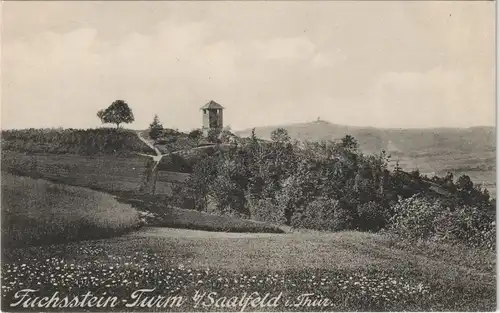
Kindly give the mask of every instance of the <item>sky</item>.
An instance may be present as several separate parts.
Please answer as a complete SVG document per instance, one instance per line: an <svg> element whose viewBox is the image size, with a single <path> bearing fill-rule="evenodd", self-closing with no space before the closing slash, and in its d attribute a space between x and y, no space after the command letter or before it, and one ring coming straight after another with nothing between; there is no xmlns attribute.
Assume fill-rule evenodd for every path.
<svg viewBox="0 0 500 313"><path fill-rule="evenodd" d="M146 128L156 113L165 127L187 130L200 127L202 120L199 108L212 99L224 106L224 123L235 130L259 126L313 121L317 118L339 124L388 128L495 126L495 10L493 1L391 1L383 2L347 1L169 2L165 1L109 2L88 1L12 2L2 2L1 106L1 129L39 127L91 128L102 126L95 113L118 99L125 100L134 112L135 122L127 127L138 129Z"/></svg>

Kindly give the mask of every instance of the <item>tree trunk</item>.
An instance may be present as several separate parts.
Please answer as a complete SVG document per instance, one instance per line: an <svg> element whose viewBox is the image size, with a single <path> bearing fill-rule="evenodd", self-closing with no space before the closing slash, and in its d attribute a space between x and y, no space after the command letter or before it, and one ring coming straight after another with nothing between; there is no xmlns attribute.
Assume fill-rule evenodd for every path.
<svg viewBox="0 0 500 313"><path fill-rule="evenodd" d="M119 124L121 123L116 123L117 127L118 130L119 128Z"/></svg>

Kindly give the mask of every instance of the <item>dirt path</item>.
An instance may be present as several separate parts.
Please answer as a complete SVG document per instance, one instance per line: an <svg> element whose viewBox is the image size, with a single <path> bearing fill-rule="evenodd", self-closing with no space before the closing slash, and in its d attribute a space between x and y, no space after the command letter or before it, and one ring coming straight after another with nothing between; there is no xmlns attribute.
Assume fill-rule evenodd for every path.
<svg viewBox="0 0 500 313"><path fill-rule="evenodd" d="M151 141L146 139L142 136L140 132L137 132L137 134L138 138L152 149L154 150L157 156L161 156L162 154L152 143Z"/></svg>
<svg viewBox="0 0 500 313"><path fill-rule="evenodd" d="M156 155L149 155L149 156L153 162L148 166L147 164L146 173L144 179L139 189L144 192L147 192L151 194L155 193L157 177L158 175L158 166L163 156L161 152L155 147L151 141L145 138L141 134L141 132L137 132L137 137L149 147L155 151Z"/></svg>

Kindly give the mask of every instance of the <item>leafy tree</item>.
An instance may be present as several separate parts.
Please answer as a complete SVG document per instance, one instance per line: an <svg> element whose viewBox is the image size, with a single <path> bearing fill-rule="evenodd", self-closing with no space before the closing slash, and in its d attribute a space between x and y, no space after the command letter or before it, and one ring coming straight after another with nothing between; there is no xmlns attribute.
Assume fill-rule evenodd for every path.
<svg viewBox="0 0 500 313"><path fill-rule="evenodd" d="M484 199L487 201L490 201L490 194L489 192L485 187L482 192L483 198Z"/></svg>
<svg viewBox="0 0 500 313"><path fill-rule="evenodd" d="M320 230L335 231L348 229L352 220L350 216L345 214L345 212L342 208L338 200L322 197L318 197L310 201L305 208L297 212L293 216L291 223L295 228L304 228Z"/></svg>
<svg viewBox="0 0 500 313"><path fill-rule="evenodd" d="M205 157L201 158L199 162L195 163L193 167L192 172L188 179L186 183L186 190L190 192L193 199L195 203L195 209L202 211L206 211L208 202L208 198L210 186L217 176L217 155L208 155Z"/></svg>
<svg viewBox="0 0 500 313"><path fill-rule="evenodd" d="M416 179L419 179L421 177L420 172L418 168L417 168L411 172L410 175L412 177Z"/></svg>
<svg viewBox="0 0 500 313"><path fill-rule="evenodd" d="M215 128L211 128L208 130L207 137L208 141L212 143L220 143L220 139L219 138L221 131L221 129Z"/></svg>
<svg viewBox="0 0 500 313"><path fill-rule="evenodd" d="M457 181L457 186L458 190L468 191L472 191L474 186L474 185L469 176L464 174L460 176Z"/></svg>
<svg viewBox="0 0 500 313"><path fill-rule="evenodd" d="M100 119L102 123L109 123L116 124L118 129L121 123L132 123L135 119L132 111L128 104L123 100L116 100L107 108L103 110L98 111L97 115Z"/></svg>
<svg viewBox="0 0 500 313"><path fill-rule="evenodd" d="M180 133L178 129L174 129L166 128L163 130L163 133L167 136L177 137L181 135L181 131Z"/></svg>
<svg viewBox="0 0 500 313"><path fill-rule="evenodd" d="M358 219L357 223L360 230L371 231L377 231L385 226L390 216L387 216L388 211L379 203L374 201L371 201L366 203L362 204L356 209L358 209L357 216L358 214Z"/></svg>
<svg viewBox="0 0 500 313"><path fill-rule="evenodd" d="M456 190L454 182L454 176L452 172L448 172L444 178L443 179L443 184L442 182L443 187L444 187L450 190Z"/></svg>
<svg viewBox="0 0 500 313"><path fill-rule="evenodd" d="M154 140L157 140L161 134L162 129L163 131L163 126L160 122L157 114L156 116L155 114L153 122L150 124L149 129L150 129L149 134L150 138Z"/></svg>
<svg viewBox="0 0 500 313"><path fill-rule="evenodd" d="M226 143L230 141L230 138L234 135L231 133L231 129L230 126L226 126L224 129L223 128L219 134L219 140L224 143Z"/></svg>
<svg viewBox="0 0 500 313"><path fill-rule="evenodd" d="M357 151L357 150L359 147L357 140L352 136L350 135L345 135L341 140L341 146L345 149L349 151Z"/></svg>
<svg viewBox="0 0 500 313"><path fill-rule="evenodd" d="M199 140L203 135L203 133L201 129L195 129L191 131L190 131L188 135L189 138L195 140Z"/></svg>
<svg viewBox="0 0 500 313"><path fill-rule="evenodd" d="M257 129L253 128L251 132L251 136L250 137L252 141L253 142L257 142L257 139L259 138L257 138L255 130Z"/></svg>
<svg viewBox="0 0 500 313"><path fill-rule="evenodd" d="M285 143L290 142L290 137L287 130L283 128L279 128L272 131L271 136L271 140L275 142L281 143ZM253 132L252 132L253 134L255 133Z"/></svg>
<svg viewBox="0 0 500 313"><path fill-rule="evenodd" d="M217 175L210 185L209 195L216 201L218 212L224 214L235 214L240 216L249 217L250 213L245 206L245 191L247 187L248 178L245 174L245 169L238 158L231 157L230 154L225 154L217 164Z"/></svg>
<svg viewBox="0 0 500 313"><path fill-rule="evenodd" d="M273 142L258 142L254 131L249 141L230 149L214 149L215 153L196 164L189 184L199 209L207 208L207 199L214 202L217 213L237 214L259 220L302 227L333 230L352 229L376 231L388 227L403 235L408 232L419 238L433 237L431 224L444 208L458 208L462 205L473 205L479 209L463 213L464 219L478 210L485 216L478 219L478 223L494 219L494 203L490 203L488 194L473 186L466 177L459 179L455 186L451 176L436 178L433 187L449 183L450 190L448 194L439 193L416 171L412 173L405 172L398 163L393 173L387 169L389 157L382 153L378 155L364 155L358 150L356 140L348 135L339 143L330 141L301 143L292 141L284 128L273 132L272 136ZM428 199L423 202L414 198L417 193ZM450 213L448 222L452 224L454 215ZM486 229L488 236L493 236L490 229ZM218 141L223 136L214 136ZM427 212L429 207L436 212ZM441 205L433 204L437 199Z"/></svg>
<svg viewBox="0 0 500 313"><path fill-rule="evenodd" d="M394 170L394 173L398 175L403 171L399 163L399 160L397 160L396 163Z"/></svg>

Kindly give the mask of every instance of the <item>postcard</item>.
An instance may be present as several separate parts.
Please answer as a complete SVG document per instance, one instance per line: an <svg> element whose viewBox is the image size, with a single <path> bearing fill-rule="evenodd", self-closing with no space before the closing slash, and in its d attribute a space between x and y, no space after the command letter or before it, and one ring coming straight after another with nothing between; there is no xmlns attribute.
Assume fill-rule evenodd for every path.
<svg viewBox="0 0 500 313"><path fill-rule="evenodd" d="M2 10L1 129L1 310L8 312L196 312L496 311L496 168L495 3L491 1L3 1Z"/></svg>

